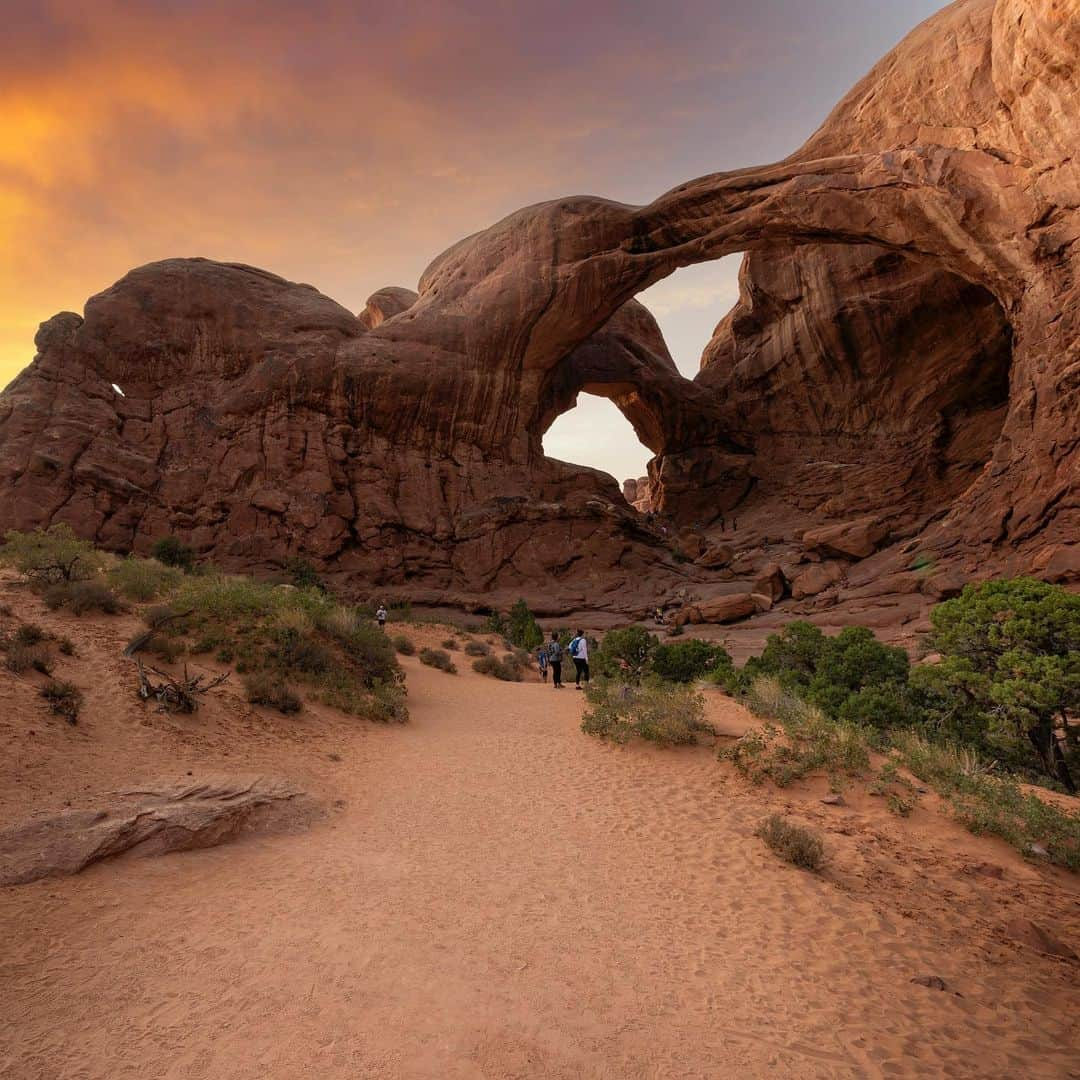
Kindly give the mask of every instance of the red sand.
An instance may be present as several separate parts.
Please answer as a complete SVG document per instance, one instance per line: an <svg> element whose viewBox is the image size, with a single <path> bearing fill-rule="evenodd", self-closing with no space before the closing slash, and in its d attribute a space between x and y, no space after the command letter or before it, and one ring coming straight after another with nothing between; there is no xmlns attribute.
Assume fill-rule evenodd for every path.
<svg viewBox="0 0 1080 1080"><path fill-rule="evenodd" d="M326 822L301 835L252 839L210 850L101 864L78 876L0 890L0 919L6 938L0 966L0 1076L14 1080L350 1078L1066 1077L1080 1075L1078 967L1024 950L1002 936L1003 922L1022 912L1080 945L1080 889L1069 875L1029 866L999 843L972 837L928 807L905 822L887 815L879 800L850 796L848 808L823 807L813 785L793 793L749 788L705 750L612 749L578 732L582 695L533 682L506 685L474 674L461 654L456 678L406 660L412 721L406 727L378 728L314 708L290 720L253 710L228 689L190 720L158 717L133 700L130 673L117 655L128 628L124 620L67 621L82 655L61 674L84 682L89 704L77 730L46 717L30 681L0 677L0 813L5 821L69 800L80 806L120 782L209 770L262 770L287 777L338 807ZM777 861L752 834L764 814L783 808L824 830L830 865L820 878ZM749 719L737 705L713 694L709 710L723 728L740 731ZM7 588L4 597L44 624L59 623L26 594ZM959 996L910 983L922 975L940 975ZM409 630L418 643L437 643L446 631ZM1001 880L974 870L985 862L1004 868Z"/></svg>

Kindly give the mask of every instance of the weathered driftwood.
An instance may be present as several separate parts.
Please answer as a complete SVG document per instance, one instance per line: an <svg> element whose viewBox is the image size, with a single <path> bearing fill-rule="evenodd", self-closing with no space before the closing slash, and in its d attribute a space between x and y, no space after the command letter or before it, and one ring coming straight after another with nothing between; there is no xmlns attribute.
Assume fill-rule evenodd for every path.
<svg viewBox="0 0 1080 1080"><path fill-rule="evenodd" d="M207 676L200 674L190 677L185 663L183 678L178 679L153 667L147 668L138 660L139 689L138 694L144 700L155 699L158 703L158 712L194 713L198 707L197 695L202 695L222 684L229 678L231 672L226 672L206 682ZM147 673L148 670L162 679L160 683L153 682Z"/></svg>

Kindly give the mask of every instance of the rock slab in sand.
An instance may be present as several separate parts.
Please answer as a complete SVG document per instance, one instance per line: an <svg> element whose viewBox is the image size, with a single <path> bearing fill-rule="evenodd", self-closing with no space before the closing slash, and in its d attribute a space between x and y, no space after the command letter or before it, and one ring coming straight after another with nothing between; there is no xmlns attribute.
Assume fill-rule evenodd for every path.
<svg viewBox="0 0 1080 1080"><path fill-rule="evenodd" d="M106 805L94 810L72 810L32 820L0 831L0 886L24 884L44 877L74 875L95 862L121 855L148 856L215 846L247 833L277 831L308 824L319 814L315 802L285 782L260 777L242 778L213 779L183 786L164 786L152 790L117 793Z"/></svg>

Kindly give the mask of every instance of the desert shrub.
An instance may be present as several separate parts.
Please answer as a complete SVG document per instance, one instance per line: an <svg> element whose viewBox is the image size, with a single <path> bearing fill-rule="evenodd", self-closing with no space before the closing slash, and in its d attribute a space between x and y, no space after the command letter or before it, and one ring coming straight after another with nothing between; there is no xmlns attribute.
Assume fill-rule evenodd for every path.
<svg viewBox="0 0 1080 1080"><path fill-rule="evenodd" d="M543 642L543 633L523 597L514 603L509 614L505 631L505 637L513 646L527 650L536 649Z"/></svg>
<svg viewBox="0 0 1080 1080"><path fill-rule="evenodd" d="M58 639L57 644L58 650L63 656L73 657L77 655L76 647L73 641L67 636L63 636Z"/></svg>
<svg viewBox="0 0 1080 1080"><path fill-rule="evenodd" d="M782 787L816 772L824 772L835 787L845 778L861 776L870 766L869 745L865 729L853 724L832 720L821 709L786 691L775 678L759 677L751 684L746 703L756 714L778 721L782 730L768 726L762 731L752 731L720 751L719 756L730 760L740 772L757 783L769 780Z"/></svg>
<svg viewBox="0 0 1080 1080"><path fill-rule="evenodd" d="M43 584L84 580L96 576L102 567L104 560L91 543L78 539L68 524L56 524L45 530L37 529L29 533L10 531L5 534L5 542L0 548L0 564L11 566L30 580Z"/></svg>
<svg viewBox="0 0 1080 1080"><path fill-rule="evenodd" d="M1075 871L1080 869L1080 810L1067 811L1024 790L1013 776L996 774L993 765L968 746L940 742L911 730L894 734L893 743L896 759L913 774L945 797L954 816L973 832L997 835L1027 855L1033 844L1039 844L1047 851L1050 861Z"/></svg>
<svg viewBox="0 0 1080 1080"><path fill-rule="evenodd" d="M392 640L396 652L402 655L411 656L415 655L416 651L416 647L412 640L404 635L397 635Z"/></svg>
<svg viewBox="0 0 1080 1080"><path fill-rule="evenodd" d="M40 643L30 645L13 641L6 650L5 665L8 670L15 674L24 674L30 670L34 670L46 675L50 675L54 668L54 663L47 645Z"/></svg>
<svg viewBox="0 0 1080 1080"><path fill-rule="evenodd" d="M41 689L40 693L46 699L52 712L62 716L71 724L76 724L83 699L81 691L73 683L51 679Z"/></svg>
<svg viewBox="0 0 1080 1080"><path fill-rule="evenodd" d="M107 577L108 583L122 596L135 602L149 602L176 589L182 580L182 572L174 567L163 565L158 561L130 557L116 563L108 572Z"/></svg>
<svg viewBox="0 0 1080 1080"><path fill-rule="evenodd" d="M168 663L174 662L186 652L185 644L181 641L158 632L154 632L146 642L141 645L141 650L151 653L154 657L163 662Z"/></svg>
<svg viewBox="0 0 1080 1080"><path fill-rule="evenodd" d="M298 557L290 557L285 560L284 568L292 584L298 588L305 589L315 589L321 591L326 591L326 587L313 564L309 561Z"/></svg>
<svg viewBox="0 0 1080 1080"><path fill-rule="evenodd" d="M585 694L588 704L581 725L582 732L623 744L636 737L663 746L694 744L701 733L713 733L713 729L704 721L704 698L688 687L665 685L640 686L601 678L593 682Z"/></svg>
<svg viewBox="0 0 1080 1080"><path fill-rule="evenodd" d="M46 606L53 610L65 607L75 615L83 615L96 610L106 614L118 614L124 610L124 604L103 580L76 580L75 581L59 582L48 586L43 596Z"/></svg>
<svg viewBox="0 0 1080 1080"><path fill-rule="evenodd" d="M644 672L658 644L658 639L639 625L606 632L599 650L591 655L592 666L600 675L616 679L639 679Z"/></svg>
<svg viewBox="0 0 1080 1080"><path fill-rule="evenodd" d="M159 539L151 546L151 554L154 559L165 566L177 568L186 573L191 571L194 567L195 555L194 549L181 541L178 537L170 535Z"/></svg>
<svg viewBox="0 0 1080 1080"><path fill-rule="evenodd" d="M267 658L278 666L292 672L302 673L306 675L321 675L336 665L334 656L323 644L314 637L310 629L306 632L293 626L279 626L272 632L272 641L267 648Z"/></svg>
<svg viewBox="0 0 1080 1080"><path fill-rule="evenodd" d="M265 582L257 582L250 578L215 573L196 576L188 576L172 601L174 607L180 610L190 610L198 616L225 621L273 616L290 609L304 612L316 623L337 609L333 600L317 589L281 588Z"/></svg>
<svg viewBox="0 0 1080 1080"><path fill-rule="evenodd" d="M522 674L521 669L512 664L508 664L493 655L483 655L472 663L473 670L483 675L487 675L503 681L522 681Z"/></svg>
<svg viewBox="0 0 1080 1080"><path fill-rule="evenodd" d="M822 708L830 717L839 718L846 706L849 713L863 711L865 723L879 717L886 723L902 716L905 708L903 701L910 663L907 653L901 648L887 646L877 640L873 633L864 627L846 626L835 638L826 638L805 692L807 699ZM870 689L878 693L864 696L860 705L851 701ZM883 707L886 700L892 701L892 707Z"/></svg>
<svg viewBox="0 0 1080 1080"><path fill-rule="evenodd" d="M448 653L440 649L424 648L420 653L419 658L421 663L438 669L451 674L457 674L457 669Z"/></svg>
<svg viewBox="0 0 1080 1080"><path fill-rule="evenodd" d="M918 714L907 686L904 682L891 682L881 685L866 687L847 695L836 714L839 720L884 731L910 726L918 721Z"/></svg>
<svg viewBox="0 0 1080 1080"><path fill-rule="evenodd" d="M244 679L247 700L253 704L275 708L284 714L298 713L302 708L302 702L298 695L276 673L265 671L249 674Z"/></svg>
<svg viewBox="0 0 1080 1080"><path fill-rule="evenodd" d="M762 839L771 850L780 857L798 867L816 872L822 867L824 860L824 846L820 837L806 828L791 823L779 815L772 815L760 824L755 834Z"/></svg>
<svg viewBox="0 0 1080 1080"><path fill-rule="evenodd" d="M11 640L16 644L31 646L39 644L48 638L46 631L38 625L33 623L23 623L14 630Z"/></svg>
<svg viewBox="0 0 1080 1080"><path fill-rule="evenodd" d="M506 618L497 611L492 611L483 624L483 632L501 638L506 636L508 625Z"/></svg>
<svg viewBox="0 0 1080 1080"><path fill-rule="evenodd" d="M459 649L459 645L456 639L452 638L447 638L441 642L441 647L449 651L456 651Z"/></svg>
<svg viewBox="0 0 1080 1080"><path fill-rule="evenodd" d="M377 683L398 684L404 681L404 674L397 660L394 643L379 627L366 621L358 620L346 630L336 619L322 620L320 625L336 640L348 658L359 669L363 683L370 688Z"/></svg>
<svg viewBox="0 0 1080 1080"><path fill-rule="evenodd" d="M7 604L0 604L0 616L7 617L11 617L13 614L13 609Z"/></svg>
<svg viewBox="0 0 1080 1080"><path fill-rule="evenodd" d="M396 684L376 683L371 689L368 717L374 721L385 723L405 723L408 718L404 687Z"/></svg>
<svg viewBox="0 0 1080 1080"><path fill-rule="evenodd" d="M942 663L919 673L914 686L918 702L933 727L962 738L971 732L1011 765L1029 768L1075 792L1072 771L1080 766L1080 727L1067 721L1080 712L1080 597L1058 586L1031 579L1021 578L966 586L961 596L937 605L931 614L933 629L928 643L942 655Z"/></svg>
<svg viewBox="0 0 1080 1080"><path fill-rule="evenodd" d="M733 667L731 657L723 647L696 639L690 639L683 642L658 644L652 652L651 669L654 674L668 682L689 683L711 674L717 681L726 680Z"/></svg>
<svg viewBox="0 0 1080 1080"><path fill-rule="evenodd" d="M485 643L477 641L467 641L463 650L466 655L477 657L484 657L489 655L491 651L490 647Z"/></svg>
<svg viewBox="0 0 1080 1080"><path fill-rule="evenodd" d="M758 676L769 676L778 680L784 690L791 692L805 692L817 670L828 640L821 630L808 622L794 621L785 626L779 633L770 634L761 655L748 660L741 672L743 685L748 688Z"/></svg>

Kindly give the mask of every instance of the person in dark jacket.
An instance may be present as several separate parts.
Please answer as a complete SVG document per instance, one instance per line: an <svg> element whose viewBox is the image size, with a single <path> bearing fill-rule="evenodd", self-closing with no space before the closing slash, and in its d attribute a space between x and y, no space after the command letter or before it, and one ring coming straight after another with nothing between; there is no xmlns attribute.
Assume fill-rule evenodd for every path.
<svg viewBox="0 0 1080 1080"><path fill-rule="evenodd" d="M562 688L562 662L563 650L558 638L557 632L553 631L548 649L548 660L552 675L553 688L558 689Z"/></svg>

